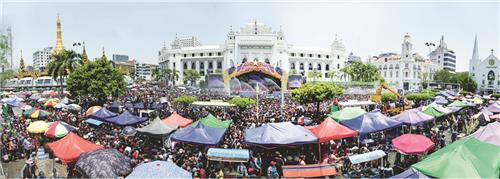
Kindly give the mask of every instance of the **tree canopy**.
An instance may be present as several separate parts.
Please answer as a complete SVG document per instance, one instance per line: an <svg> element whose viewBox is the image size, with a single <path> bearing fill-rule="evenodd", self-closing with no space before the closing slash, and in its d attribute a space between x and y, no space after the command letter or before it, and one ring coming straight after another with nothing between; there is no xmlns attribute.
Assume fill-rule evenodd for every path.
<svg viewBox="0 0 500 179"><path fill-rule="evenodd" d="M116 97L124 93L126 87L126 83L122 75L118 71L118 70L112 67L105 57L94 61L90 61L76 68L68 77L66 82L67 88L72 95L89 97L93 97L97 99L97 104L105 104L107 97Z"/></svg>
<svg viewBox="0 0 500 179"><path fill-rule="evenodd" d="M345 76L346 76L350 77L352 81L371 82L379 80L383 80L382 76L381 76L379 71L376 66L370 64L366 64L362 62L358 61L351 62L353 63L347 65L340 70L343 74Z"/></svg>
<svg viewBox="0 0 500 179"><path fill-rule="evenodd" d="M321 102L332 99L335 96L343 94L344 90L336 85L331 83L306 83L300 87L293 90L292 91L291 95L293 100L302 104L312 103L316 103L317 111L319 114L319 106Z"/></svg>
<svg viewBox="0 0 500 179"><path fill-rule="evenodd" d="M444 69L442 69L435 74L434 79L436 82L445 83L455 83L460 84L460 87L465 91L471 92L475 92L477 88L477 84L470 76L468 72L458 72L454 74Z"/></svg>
<svg viewBox="0 0 500 179"><path fill-rule="evenodd" d="M198 80L200 77L200 75L198 71L190 69L191 70L186 70L184 73L184 82L189 81L191 85L194 85L197 79Z"/></svg>
<svg viewBox="0 0 500 179"><path fill-rule="evenodd" d="M190 104L196 101L197 99L197 97L195 96L182 95L178 97L173 100L177 103L186 104Z"/></svg>
<svg viewBox="0 0 500 179"><path fill-rule="evenodd" d="M228 102L231 104L233 104L237 106L242 109L245 108L249 107L248 106L256 104L256 101L252 99L248 98L244 98L237 96L235 97L234 97Z"/></svg>

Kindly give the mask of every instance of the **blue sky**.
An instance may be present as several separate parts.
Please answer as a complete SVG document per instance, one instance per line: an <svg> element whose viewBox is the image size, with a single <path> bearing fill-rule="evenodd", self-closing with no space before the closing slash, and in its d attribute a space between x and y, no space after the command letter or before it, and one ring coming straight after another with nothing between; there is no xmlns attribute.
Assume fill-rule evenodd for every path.
<svg viewBox="0 0 500 179"><path fill-rule="evenodd" d="M438 43L442 34L450 49L456 50L458 71L468 70L468 61L472 54L474 35L478 34L480 57L483 58L490 54L490 49L495 49L495 55L499 50L499 20L499 1L481 2L387 2L298 2L236 2L220 1L188 2L158 1L151 0L144 2L130 0L124 3L110 0L104 2L76 0L60 1L43 1L39 2L32 0L19 1L3 0L3 28L11 26L13 30L15 59L19 59L19 50L23 49L23 55L27 64L31 64L33 51L55 45L56 16L59 11L61 18L64 44L68 49L76 41L86 41L87 51L92 58L100 55L103 46L109 58L114 53L127 55L142 62L157 63L157 53L165 41L169 44L175 37L176 32L179 36L196 36L206 45L223 44L230 25L237 29L254 20L264 23L276 30L281 26L289 43L300 46L327 48L337 34L342 38L348 52L353 52L364 59L370 55L376 55L382 52L400 52L400 45L406 32L411 33L415 52L426 55L429 51L424 42Z"/></svg>

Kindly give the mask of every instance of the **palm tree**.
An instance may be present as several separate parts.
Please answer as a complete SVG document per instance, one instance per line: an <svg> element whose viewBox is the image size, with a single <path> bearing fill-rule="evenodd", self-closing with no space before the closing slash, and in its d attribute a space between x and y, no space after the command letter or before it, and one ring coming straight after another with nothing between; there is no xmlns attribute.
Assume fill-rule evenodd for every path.
<svg viewBox="0 0 500 179"><path fill-rule="evenodd" d="M167 88L168 86L170 81L171 73L172 75L172 70L170 69L163 69L161 72L162 80L163 78L166 82Z"/></svg>
<svg viewBox="0 0 500 179"><path fill-rule="evenodd" d="M72 50L65 50L59 53L55 53L51 55L51 59L52 59L48 66L48 72L51 77L52 75L52 78L60 83L60 95L61 93L62 95L64 82L63 79L73 71L78 66L82 64L82 62L81 55Z"/></svg>
<svg viewBox="0 0 500 179"><path fill-rule="evenodd" d="M176 79L177 81L179 77L179 73L180 73L178 70L174 69L172 69L171 75L171 79L173 83L173 86L175 86Z"/></svg>
<svg viewBox="0 0 500 179"><path fill-rule="evenodd" d="M161 77L161 73L159 72L161 72L159 68L154 68L152 71L151 76L155 79L153 80L158 81Z"/></svg>
<svg viewBox="0 0 500 179"><path fill-rule="evenodd" d="M198 80L200 76L200 75L198 71L190 69L191 70L187 70L184 75L184 80L186 81L190 81L191 85L194 85L197 79Z"/></svg>
<svg viewBox="0 0 500 179"><path fill-rule="evenodd" d="M328 72L328 74L330 78L330 79L332 83L334 81L332 80L338 76L336 71L334 70L332 70Z"/></svg>

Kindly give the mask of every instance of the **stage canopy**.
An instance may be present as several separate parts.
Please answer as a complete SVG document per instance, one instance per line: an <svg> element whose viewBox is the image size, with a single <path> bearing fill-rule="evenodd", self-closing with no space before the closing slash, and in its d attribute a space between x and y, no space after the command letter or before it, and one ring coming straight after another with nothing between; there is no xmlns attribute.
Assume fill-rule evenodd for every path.
<svg viewBox="0 0 500 179"><path fill-rule="evenodd" d="M348 108L343 108L342 110L331 113L327 115L329 117L336 121L341 121L346 120L353 119L362 115L366 113L366 111L365 110L360 108L361 107L346 107Z"/></svg>
<svg viewBox="0 0 500 179"><path fill-rule="evenodd" d="M209 127L218 128L228 128L232 122L233 121L229 120L223 121L218 119L214 116L211 114L209 114L205 117L200 119L192 124L191 126L195 127L200 122Z"/></svg>
<svg viewBox="0 0 500 179"><path fill-rule="evenodd" d="M170 116L162 120L165 124L174 125L176 125L182 128L183 128L189 125L193 122L192 120L184 117L180 115L176 112L173 112Z"/></svg>
<svg viewBox="0 0 500 179"><path fill-rule="evenodd" d="M334 121L330 118L326 118L321 124L313 126L307 126L306 128L310 131L317 137L319 138L319 142L327 142L331 140L333 140L345 138L352 137L357 135L357 132Z"/></svg>
<svg viewBox="0 0 500 179"><path fill-rule="evenodd" d="M88 152L90 152L98 149L103 148L103 146L97 145L80 137L74 133L72 132L68 134L68 135L61 139L57 141L53 142L47 144L50 149L55 153L53 154L66 164L71 164L75 163L78 159L81 153Z"/></svg>
<svg viewBox="0 0 500 179"><path fill-rule="evenodd" d="M132 114L127 111L126 111L119 115L114 117L103 119L103 121L104 121L116 124L121 126L125 126L134 125L141 123L147 120L147 119L136 116Z"/></svg>
<svg viewBox="0 0 500 179"><path fill-rule="evenodd" d="M94 113L90 114L89 118L90 117L94 119L101 120L105 120L103 119L114 117L118 115L119 114L114 113L110 111L105 108L102 108L100 109Z"/></svg>
<svg viewBox="0 0 500 179"><path fill-rule="evenodd" d="M424 113L417 109L409 109L395 116L391 117L391 118L404 123L405 124L415 125L434 120L434 117L430 115Z"/></svg>
<svg viewBox="0 0 500 179"><path fill-rule="evenodd" d="M159 135L161 136L170 134L172 132L177 129L177 126L172 126L164 124L159 118L155 118L151 123L146 126L137 129L138 133L139 132L152 135Z"/></svg>
<svg viewBox="0 0 500 179"><path fill-rule="evenodd" d="M248 162L250 158L249 150L245 149L233 149L213 148L209 148L207 155L208 160L216 161L233 162Z"/></svg>
<svg viewBox="0 0 500 179"><path fill-rule="evenodd" d="M257 145L262 146L268 148L273 148L281 146L292 145L299 145L312 143L316 143L318 140L318 138L308 130L301 126L292 124L291 122L282 122L280 123L271 123L265 124L260 127L247 129L245 131L245 142L252 145Z"/></svg>
<svg viewBox="0 0 500 179"><path fill-rule="evenodd" d="M366 113L354 119L348 120L340 121L340 123L358 132L360 134L358 135L363 135L388 129L400 126L402 125L402 123L396 120L390 118L384 115L378 111L374 111L376 112L372 112Z"/></svg>
<svg viewBox="0 0 500 179"><path fill-rule="evenodd" d="M196 127L191 125L189 126L181 129L177 131L172 135L172 139L178 141L194 144L213 145L214 145L218 144L221 140L227 129L225 128L215 128L207 126L202 123L197 123Z"/></svg>

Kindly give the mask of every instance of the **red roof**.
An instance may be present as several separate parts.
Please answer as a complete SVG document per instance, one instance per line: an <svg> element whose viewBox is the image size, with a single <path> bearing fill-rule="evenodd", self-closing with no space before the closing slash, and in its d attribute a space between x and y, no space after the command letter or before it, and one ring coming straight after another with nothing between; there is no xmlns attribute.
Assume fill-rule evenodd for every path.
<svg viewBox="0 0 500 179"><path fill-rule="evenodd" d="M69 164L74 163L78 160L81 153L94 151L94 150L98 149L103 148L103 146L97 145L80 137L72 132L68 134L68 135L61 139L57 141L53 142L47 144L49 148L53 151L54 155L60 159L66 164Z"/></svg>
<svg viewBox="0 0 500 179"><path fill-rule="evenodd" d="M312 132L316 137L318 137L320 142L326 142L332 140L340 139L345 138L352 137L357 135L357 132L340 124L336 122L330 118L326 118L321 124L313 126L306 126L306 128Z"/></svg>
<svg viewBox="0 0 500 179"><path fill-rule="evenodd" d="M428 151L434 147L434 143L428 138L422 135L414 134L405 134L393 139L392 140L393 148L403 153L408 154L419 154L424 153Z"/></svg>
<svg viewBox="0 0 500 179"><path fill-rule="evenodd" d="M169 116L161 121L168 125L179 126L182 128L183 128L189 125L193 122L193 120L186 118L178 114L176 113L178 112L174 112Z"/></svg>

